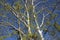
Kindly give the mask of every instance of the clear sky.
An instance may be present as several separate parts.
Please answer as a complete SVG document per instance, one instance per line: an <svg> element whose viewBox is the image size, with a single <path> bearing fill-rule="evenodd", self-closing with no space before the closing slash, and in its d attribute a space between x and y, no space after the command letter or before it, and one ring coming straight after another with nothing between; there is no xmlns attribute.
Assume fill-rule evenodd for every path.
<svg viewBox="0 0 60 40"><path fill-rule="evenodd" d="M47 6L49 6L49 2L51 4L54 2L56 2L56 0L49 0L45 3L43 3L39 4L36 8L36 11L38 11L40 6L41 8L43 4L44 5L47 7L49 8L48 9L52 11L54 9L50 7ZM58 18L57 16L56 20L58 23L59 24L60 24L60 20L57 19L60 19L60 10L56 10L53 12L58 14ZM17 40L17 36L15 35L11 36L13 37L9 37L3 40ZM9 0L5 1L12 5L16 0ZM47 39L49 37L48 33L46 33L45 36ZM18 24L16 23L14 23L14 27L15 25L18 29ZM41 0L37 0L35 3L35 4L39 2L39 1L43 1ZM6 15L9 16L11 16L11 14ZM59 32L57 32L57 35L59 35ZM59 4L58 7L60 8ZM11 19L10 22L12 22ZM16 17L11 17L14 18ZM39 16L40 16L40 15L39 14ZM0 17L0 19L1 19L1 18ZM17 19L16 20L17 22ZM21 24L21 26L22 26L22 25ZM51 39L50 38L50 40L51 40Z"/></svg>

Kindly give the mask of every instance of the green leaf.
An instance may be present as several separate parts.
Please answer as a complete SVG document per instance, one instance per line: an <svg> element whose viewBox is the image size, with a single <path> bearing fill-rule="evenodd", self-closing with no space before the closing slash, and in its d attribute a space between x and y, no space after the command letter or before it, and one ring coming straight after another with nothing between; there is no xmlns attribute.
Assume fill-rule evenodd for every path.
<svg viewBox="0 0 60 40"><path fill-rule="evenodd" d="M6 36L0 36L0 40L2 40L8 37Z"/></svg>
<svg viewBox="0 0 60 40"><path fill-rule="evenodd" d="M54 26L58 31L60 31L60 25L56 22L55 21Z"/></svg>
<svg viewBox="0 0 60 40"><path fill-rule="evenodd" d="M18 11L22 9L24 7L20 4L19 0L18 2L15 2L14 7L15 10Z"/></svg>
<svg viewBox="0 0 60 40"><path fill-rule="evenodd" d="M50 25L51 24L49 20L48 22L47 20L46 25Z"/></svg>
<svg viewBox="0 0 60 40"><path fill-rule="evenodd" d="M11 9L11 5L9 4L5 4L4 9L8 11Z"/></svg>
<svg viewBox="0 0 60 40"><path fill-rule="evenodd" d="M23 40L27 40L27 38L25 36L21 39Z"/></svg>

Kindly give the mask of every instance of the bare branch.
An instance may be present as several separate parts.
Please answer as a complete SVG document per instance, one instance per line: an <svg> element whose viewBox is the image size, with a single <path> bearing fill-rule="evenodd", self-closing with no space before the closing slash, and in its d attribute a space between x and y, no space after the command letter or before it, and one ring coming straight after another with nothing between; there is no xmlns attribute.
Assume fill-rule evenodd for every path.
<svg viewBox="0 0 60 40"><path fill-rule="evenodd" d="M35 11L34 0L32 0L33 12L34 14Z"/></svg>
<svg viewBox="0 0 60 40"><path fill-rule="evenodd" d="M27 6L27 0L24 2L26 2L25 5L26 10L27 14L28 21L27 19L28 27L28 32L31 33L30 22L30 18L29 13L27 9L28 9Z"/></svg>
<svg viewBox="0 0 60 40"><path fill-rule="evenodd" d="M43 15L43 19L42 23L39 27L39 25L37 21L35 13L33 16L34 16L36 25L37 25L37 30L40 35L42 39L43 40L44 40L42 32L40 28L40 26L42 26L44 21L44 13ZM35 11L35 6L33 6L33 11L34 13ZM31 4L33 5L33 3Z"/></svg>
<svg viewBox="0 0 60 40"><path fill-rule="evenodd" d="M26 35L24 33L13 25L11 23L7 22L3 23L5 22L0 22L0 25L10 26L9 25L13 28L18 31L24 35Z"/></svg>
<svg viewBox="0 0 60 40"><path fill-rule="evenodd" d="M43 13L43 17L42 22L40 26L41 28L43 25L45 16L44 15Z"/></svg>
<svg viewBox="0 0 60 40"><path fill-rule="evenodd" d="M36 19L36 16L34 14L35 21L37 26L37 30L40 35L42 39L43 40L44 40L43 33L42 35L42 30L41 30L38 23ZM41 25L40 26L42 26L44 21L44 13L43 16L43 20Z"/></svg>
<svg viewBox="0 0 60 40"><path fill-rule="evenodd" d="M35 3L35 7L41 3L44 3L44 1L41 1L36 4Z"/></svg>
<svg viewBox="0 0 60 40"><path fill-rule="evenodd" d="M26 22L24 21L20 18L19 19L19 15L15 15L17 14L13 11L12 11L15 16L20 20L18 21L22 21L26 26L27 27L28 27Z"/></svg>
<svg viewBox="0 0 60 40"><path fill-rule="evenodd" d="M28 27L29 34L30 32L31 34L30 23L29 13L27 12L28 21L27 19Z"/></svg>

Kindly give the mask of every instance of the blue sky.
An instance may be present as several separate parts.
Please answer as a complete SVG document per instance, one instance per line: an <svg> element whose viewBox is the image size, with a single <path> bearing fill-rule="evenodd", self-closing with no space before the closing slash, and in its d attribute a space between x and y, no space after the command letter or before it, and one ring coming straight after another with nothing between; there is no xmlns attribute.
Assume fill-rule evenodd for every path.
<svg viewBox="0 0 60 40"><path fill-rule="evenodd" d="M45 5L48 9L52 11L54 9L52 7L48 7L50 3L51 4L54 2L56 2L56 0L47 0L47 2L45 3L41 3L36 7L36 11L39 11L37 10L41 9L42 5ZM14 19L15 17L15 21L13 25L17 27L18 29L18 24L16 23L17 21L16 17L14 15L13 18L11 14L7 14L6 16L11 18ZM59 21L60 17L60 10L57 10L57 9L53 12L55 13L59 14L58 15L56 19L56 20L58 23L59 25L60 23L60 19ZM17 40L17 36L15 35L11 36L13 37L9 37L3 40ZM6 2L12 5L16 0L7 0ZM39 1L43 1L41 0L37 0L35 3L35 4L39 2ZM47 32L46 36L48 39L49 36ZM12 20L8 21L12 23ZM3 19L1 17L0 17L0 19ZM60 8L59 4L58 7ZM60 34L58 33L57 33L58 35ZM40 16L39 14L38 16ZM6 18L5 20L7 20ZM0 6L0 8L1 8L1 7ZM45 13L45 12L44 11L44 13ZM21 24L21 26L22 26L22 25ZM47 35L48 35L48 36L47 37ZM0 21L1 21L1 20L0 20Z"/></svg>

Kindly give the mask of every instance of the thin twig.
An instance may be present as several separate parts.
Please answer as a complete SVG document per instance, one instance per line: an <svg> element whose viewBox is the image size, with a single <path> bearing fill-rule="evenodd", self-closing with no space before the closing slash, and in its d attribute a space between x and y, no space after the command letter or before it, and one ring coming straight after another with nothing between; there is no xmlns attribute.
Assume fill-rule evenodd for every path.
<svg viewBox="0 0 60 40"><path fill-rule="evenodd" d="M26 35L24 33L13 25L11 23L7 22L3 23L5 22L0 22L0 25L10 26L9 25L16 30L20 32L24 35Z"/></svg>

